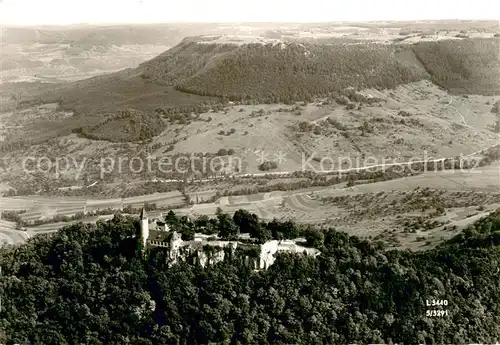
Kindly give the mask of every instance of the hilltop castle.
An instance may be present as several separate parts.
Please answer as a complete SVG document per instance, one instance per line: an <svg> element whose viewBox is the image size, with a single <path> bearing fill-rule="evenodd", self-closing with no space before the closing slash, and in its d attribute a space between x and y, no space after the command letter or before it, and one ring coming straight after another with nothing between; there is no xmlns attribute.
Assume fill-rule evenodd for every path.
<svg viewBox="0 0 500 345"><path fill-rule="evenodd" d="M189 261L204 266L217 263L234 256L237 250L243 253L243 259L247 265L254 269L266 269L270 267L276 259L276 254L280 252L286 252L309 255L315 257L320 254L319 250L298 245L296 240L272 240L262 244L245 243L241 241L225 241L216 239L212 236L200 234L195 234L194 240L186 241L182 240L181 235L175 231L171 231L168 225L160 218L150 220L144 208L143 207L140 217L140 239L143 252L150 248L165 248L169 263L173 264L180 261Z"/></svg>

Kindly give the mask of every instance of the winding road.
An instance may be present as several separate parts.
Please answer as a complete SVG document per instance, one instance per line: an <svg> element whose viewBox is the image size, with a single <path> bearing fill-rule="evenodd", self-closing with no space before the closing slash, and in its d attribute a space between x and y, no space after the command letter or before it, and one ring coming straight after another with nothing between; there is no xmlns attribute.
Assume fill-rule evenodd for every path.
<svg viewBox="0 0 500 345"><path fill-rule="evenodd" d="M371 169L395 166L401 166L424 163L442 162L449 159L453 159L456 157L442 157L440 158L436 158L424 160L413 160L405 162L385 163L367 166L352 168L316 171L316 175L326 175L347 173L355 171L357 172ZM193 180L196 182L209 182L215 180L221 179L263 177L269 176L280 177L288 177L301 171L281 171L279 172L249 173L243 174L237 174L212 178ZM500 149L500 137L499 140L494 144L488 147L463 156L461 157L470 159L496 147ZM175 183L184 182L184 180L174 179L163 180L159 179L155 179L150 181L152 182Z"/></svg>
<svg viewBox="0 0 500 345"><path fill-rule="evenodd" d="M125 204L137 207L146 202L153 202L164 205L178 204L181 196L175 193L155 193L155 194L140 196L125 199L105 199L101 200L81 198L56 198L35 196L31 197L6 197L0 198L0 210L29 210L23 217L38 219L42 216L51 212L60 215L69 215L95 208L105 209L110 208L118 209ZM16 244L25 242L33 234L53 231L61 225L49 224L38 229L33 228L26 232L15 229L15 223L0 220L0 243ZM389 163L346 169L340 169L320 172L319 174L345 173L394 166L400 166L430 162L440 162L453 157L444 157L426 160L419 160L397 163ZM294 174L294 172L270 172L272 173L240 174L225 178L237 178L269 176L285 177ZM265 211L267 203L281 202L282 196L274 193L266 193L267 198L248 203L262 204L260 208ZM224 206L219 203L212 204L201 204L196 207L179 210L179 213L193 211L202 211L199 213L211 213L213 207ZM462 157L469 158L477 156L493 148L500 148L500 141L489 147L469 154ZM307 189L286 194L287 196L304 194L319 189ZM162 182L182 182L182 180L167 180ZM228 208L241 207L237 205L227 205ZM200 182L208 182L214 179L205 179ZM393 183L398 180L387 181ZM498 176L500 182L500 171ZM43 212L45 208L47 212Z"/></svg>

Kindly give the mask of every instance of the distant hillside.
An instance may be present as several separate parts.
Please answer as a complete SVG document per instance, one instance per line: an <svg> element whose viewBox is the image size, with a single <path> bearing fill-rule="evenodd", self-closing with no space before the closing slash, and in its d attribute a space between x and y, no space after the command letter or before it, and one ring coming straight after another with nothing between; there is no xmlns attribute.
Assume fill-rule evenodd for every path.
<svg viewBox="0 0 500 345"><path fill-rule="evenodd" d="M39 97L45 102L59 102L63 108L81 113L111 112L133 108L142 110L147 112L152 111L159 107L172 107L211 101L211 97L204 97L196 95L183 93L168 85L161 85L144 80L141 76L139 69L128 69L114 73L75 82L60 88L51 90Z"/></svg>
<svg viewBox="0 0 500 345"><path fill-rule="evenodd" d="M326 45L291 43L256 43L232 44L211 43L207 37L185 38L181 43L135 69L131 69L70 84L59 90L53 90L42 97L44 101L61 101L64 107L80 112L113 111L129 107L146 110L212 101L208 96L239 100L249 100L265 102L280 102L292 100L302 100L342 90L347 87L384 89L428 78L450 91L472 93L500 93L499 39L458 40L420 43L415 45L353 44L332 44Z"/></svg>
<svg viewBox="0 0 500 345"><path fill-rule="evenodd" d="M361 88L366 87L389 88L402 84L423 79L428 77L424 69L393 58L395 47L380 44L360 45L323 45L288 43L252 43L239 45L233 44L212 44L208 42L198 43L193 39L186 39L177 46L160 57L142 64L144 78L161 85L174 83L178 90L199 95L224 97L235 100L255 100L267 102L276 102L305 99L343 89L350 86Z"/></svg>
<svg viewBox="0 0 500 345"><path fill-rule="evenodd" d="M420 61L425 67L427 71L432 77L433 82L453 92L469 94L478 94L491 95L500 93L500 38L492 39L476 39L453 41L429 42L421 42L413 46L413 50Z"/></svg>
<svg viewBox="0 0 500 345"><path fill-rule="evenodd" d="M166 24L164 25L128 25L106 26L81 25L62 27L58 26L52 27L48 26L34 27L4 27L1 29L2 33L2 39L5 44L69 44L87 46L115 44L113 45L140 44L157 44L168 45L178 43L185 35L185 29Z"/></svg>
<svg viewBox="0 0 500 345"><path fill-rule="evenodd" d="M202 39L202 37L185 38L177 45L155 58L140 65L138 70L142 73L141 75L146 81L161 85L174 85L185 82L186 80L204 72L206 68L218 68L216 61L220 58L225 58L227 53L231 53L238 49L238 46L233 44L201 44L196 41Z"/></svg>
<svg viewBox="0 0 500 345"><path fill-rule="evenodd" d="M329 44L289 43L258 37L250 41L247 37L227 39L220 36L186 38L171 49L134 69L129 69L56 87L30 98L23 98L21 105L58 102L63 109L73 111L82 117L105 113L115 113L121 110L136 109L146 114L179 112L188 113L230 100L265 103L288 102L300 100L309 100L315 97L340 92L348 87L386 89L408 83L427 79L452 92L486 94L500 94L500 84L499 39L473 39L420 43L414 45L356 44ZM80 123L72 128L82 127Z"/></svg>
<svg viewBox="0 0 500 345"><path fill-rule="evenodd" d="M0 70L17 69L24 68L26 69L40 67L44 65L41 61L33 60L32 60L26 57L21 57L16 59L12 58L3 60L0 65Z"/></svg>
<svg viewBox="0 0 500 345"><path fill-rule="evenodd" d="M421 43L414 45L393 46L380 44L349 45L345 44L331 44L327 45L287 43L212 44L208 42L196 42L196 38L184 39L179 45L158 57L141 65L144 78L160 85L175 85L178 90L205 96L217 96L235 100L249 99L270 102L305 99L341 90L347 87L364 88L392 88L398 85L428 78L451 91L467 93L494 94L500 92L500 78L499 39L478 39ZM399 59L401 55L414 55L414 59Z"/></svg>
<svg viewBox="0 0 500 345"><path fill-rule="evenodd" d="M148 111L158 108L182 106L216 101L220 98L272 102L307 99L352 86L360 88L366 87L390 88L405 83L430 78L422 67L393 57L396 47L376 44L364 45L321 45L292 43L286 44L213 44L209 42L198 43L205 38L196 37L185 39L178 45L135 69L130 69L69 84L63 88L51 90L38 98L46 102L59 102L65 108L82 113L94 113L100 111L114 111L128 107Z"/></svg>

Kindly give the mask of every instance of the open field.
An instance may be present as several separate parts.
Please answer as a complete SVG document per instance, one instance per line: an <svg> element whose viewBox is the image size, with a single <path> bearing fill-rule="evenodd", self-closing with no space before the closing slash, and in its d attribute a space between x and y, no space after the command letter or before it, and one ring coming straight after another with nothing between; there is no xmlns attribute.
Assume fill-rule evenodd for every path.
<svg viewBox="0 0 500 345"><path fill-rule="evenodd" d="M496 163L490 166L462 172L451 170L452 171L429 172L421 175L387 181L358 185L346 188L334 188L312 187L302 191L263 193L249 196L229 197L224 197L219 200L228 200L209 204L201 204L191 207L194 213L214 214L217 207L230 211L237 210L242 204L254 206L262 204L268 206L272 204L280 204L285 200L285 207L308 214L308 219L323 219L323 211L318 211L321 216L315 217L311 212L317 209L318 203L312 199L311 194L318 197L365 194L371 193L375 194L380 192L391 191L395 192L420 188L444 189L452 191L471 191L500 193L500 164ZM179 209L180 213L185 209Z"/></svg>
<svg viewBox="0 0 500 345"><path fill-rule="evenodd" d="M30 221L57 216L72 216L76 214L101 210L105 210L109 208L118 210L128 206L135 208L142 207L145 203L155 204L159 207L173 207L184 204L184 196L179 192L172 192L168 193L159 193L129 198L101 199L103 200L74 197L65 197L57 198L30 196L31 197L4 197L0 199L0 210L5 211L27 211L21 214L21 218L25 221Z"/></svg>
<svg viewBox="0 0 500 345"><path fill-rule="evenodd" d="M178 213L201 214L212 215L219 206L225 212L232 213L241 208L248 210L267 220L274 218L283 219L293 219L299 222L312 223L324 223L346 232L364 237L370 236L375 237L394 232L403 247L416 248L423 246L422 240L416 241L416 237L424 237L433 243L449 237L478 218L499 207L500 200L500 164L489 166L468 172L448 171L435 173L431 172L422 175L383 182L368 184L363 184L348 188L310 188L305 191L283 192L275 192L271 195L262 194L245 197L222 199L217 203L196 205L188 209L179 209ZM445 203L445 214L428 218L439 222L432 227L409 234L404 232L401 219L425 217L426 213L421 211L421 206L412 210L401 210L392 215L389 211L394 204L401 205L400 199L406 195L407 202L416 202L417 196L410 196L421 188L428 188L442 194L440 200L448 200L448 204ZM352 198L354 203L360 208L361 215L353 214L345 201L335 205L325 203L321 200L334 197ZM385 209L382 201L374 199L375 195L387 200ZM378 209L371 215L367 210L370 206ZM435 210L436 204L431 205L428 213ZM366 199L368 204L364 205L359 200Z"/></svg>
<svg viewBox="0 0 500 345"><path fill-rule="evenodd" d="M103 195L113 195L135 187L129 183L144 181L144 173L133 173L130 167L132 158L148 153L157 161L166 158L173 159L199 152L214 156L221 150L234 150L233 156L217 157L229 174L260 174L311 170L322 171L367 166L376 164L466 155L497 143L499 134L494 132L496 116L491 110L498 97L474 95L465 97L449 94L426 80L383 91L368 88L357 93L380 101L373 103L357 103L356 109L348 109L335 101L321 100L307 104L288 106L281 104L259 105L229 105L224 110L200 114L197 118L182 123L165 119L166 129L148 143L112 143L100 140L91 140L72 134L40 144L13 150L3 155L4 168L0 173L3 182L16 189L33 188L32 194L47 182L56 188L82 185L86 174L92 183L104 177L108 186L102 191ZM72 114L53 107L49 104L17 112L11 112L0 115L5 121L0 127L0 134L5 137L29 133L30 138L50 135L49 119L70 119ZM67 159L70 163L57 176L54 169L41 176L21 171L24 157L46 157L52 160ZM154 164L149 178L176 179L182 178L171 165L169 173L161 173ZM115 163L115 168L101 176L103 158L118 161L123 158L123 163ZM269 171L258 170L262 161L275 161L278 167ZM199 173L190 177L204 178ZM55 126L54 133L62 129ZM121 184L125 179L129 184Z"/></svg>
<svg viewBox="0 0 500 345"><path fill-rule="evenodd" d="M399 200L403 195L425 187L446 192L448 198L461 200L466 197L454 195L459 189L492 196L499 191L498 163L467 172L443 171L373 183L368 179L347 187L345 181L329 188L317 187L287 191L286 183L296 182L300 188L313 180L308 176L292 176L292 172L342 170L375 165L389 166L395 162L418 161L467 155L498 143L498 116L493 109L499 100L498 91L498 22L445 21L413 23L243 24L184 26L130 27L127 39L119 35L115 28L78 27L74 28L2 29L2 46L0 130L0 178L4 192L27 196L4 197L0 202L1 211L26 211L19 216L28 221L131 206L136 208L148 203L164 208L186 205L181 189L195 205L177 211L181 214L213 214L218 207L230 213L243 207L268 220L292 218L304 223L328 223L354 234L377 236L401 227L400 220L412 216L403 212L389 216L360 214L346 207L350 201L327 205L324 198L366 198L384 192L388 199ZM213 171L159 172L155 164L152 171L133 172L130 160L150 155L156 159L185 157L195 153L219 160L221 171L239 178L215 180ZM497 199L479 199L451 206L445 213L446 221L462 226L498 203ZM27 157L48 159L51 163L65 158L74 165L40 172L27 171L22 162ZM103 173L102 159L124 159L126 163ZM397 237L411 247L417 232ZM47 224L32 231L43 232L61 226ZM249 195L260 187L278 191ZM6 224L2 231L12 233L12 224ZM373 199L374 204L384 205L383 200ZM474 216L474 208L485 207Z"/></svg>
<svg viewBox="0 0 500 345"><path fill-rule="evenodd" d="M182 4L174 9L142 0L133 3L103 4L87 11L88 4L39 3L37 16L25 16L26 9L6 3L7 21L71 21L86 18L101 25L0 26L0 276L0 343L75 344L455 344L497 343L500 338L500 110L500 27L498 21L459 20L297 23L236 23L104 24L106 20L168 18L222 18L221 11L244 17L289 18L298 14L307 20L345 16L414 16L423 8L429 17L481 15L463 4L402 3L330 4L225 3ZM485 17L494 13L494 4L477 4Z"/></svg>
<svg viewBox="0 0 500 345"><path fill-rule="evenodd" d="M464 227L481 217L500 207L500 162L492 165L467 171L451 171L429 172L416 176L381 182L345 187L331 188L317 187L294 191L265 193L228 197L222 197L213 203L199 204L175 210L176 214L185 215L214 215L218 207L230 214L242 208L254 213L264 220L281 219L293 219L300 223L325 224L354 235L384 239L396 246L416 249L434 245L443 239L448 238ZM44 203L61 215L69 215L92 205L101 209L112 208L119 209L121 204L120 199L98 200L83 200L75 198L61 199L58 203L51 198L40 197L33 199L17 197L13 198L3 198L1 206L5 209L17 210L31 208L29 212L21 215L23 219L34 218L40 214ZM145 202L168 204L174 205L182 201L181 194L169 193L124 199L124 204L139 206ZM41 233L54 231L65 224L59 223L27 228L29 234ZM84 221L94 221L98 219L107 219L113 216L99 216ZM150 217L158 216L166 211L150 211ZM12 230L2 232L7 236L11 236Z"/></svg>
<svg viewBox="0 0 500 345"><path fill-rule="evenodd" d="M7 244L21 244L25 242L29 237L30 239L30 234L26 232L16 229L16 224L12 222L7 221L0 219L0 246Z"/></svg>
<svg viewBox="0 0 500 345"><path fill-rule="evenodd" d="M170 47L165 45L130 45L92 46L85 49L67 44L38 44L27 46L13 44L9 45L3 44L2 49L0 76L3 83L14 82L39 82L50 83L65 82L83 79L128 68L132 68L147 60L151 59Z"/></svg>

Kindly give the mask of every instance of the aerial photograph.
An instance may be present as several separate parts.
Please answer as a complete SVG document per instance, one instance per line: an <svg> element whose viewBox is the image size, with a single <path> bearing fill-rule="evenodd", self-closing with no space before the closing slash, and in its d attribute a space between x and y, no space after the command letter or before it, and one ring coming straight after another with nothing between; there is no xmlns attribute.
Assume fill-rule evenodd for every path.
<svg viewBox="0 0 500 345"><path fill-rule="evenodd" d="M496 0L457 1L447 0L369 1L201 0L0 0L0 345L431 345L500 344L500 3Z"/></svg>

